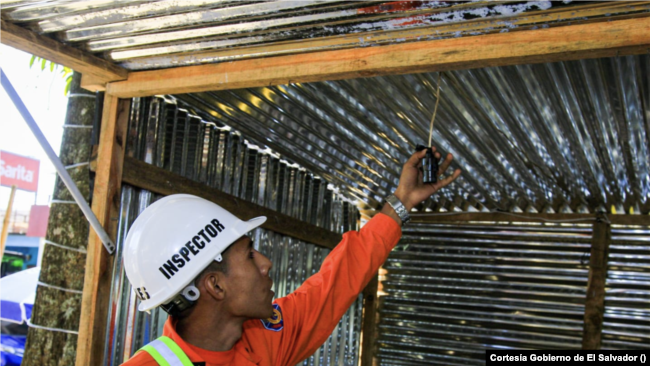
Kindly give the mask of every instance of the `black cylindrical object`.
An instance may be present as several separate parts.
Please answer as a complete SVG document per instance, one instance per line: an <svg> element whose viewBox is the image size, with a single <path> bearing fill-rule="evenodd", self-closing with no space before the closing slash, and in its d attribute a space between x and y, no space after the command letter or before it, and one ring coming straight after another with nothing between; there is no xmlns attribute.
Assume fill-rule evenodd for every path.
<svg viewBox="0 0 650 366"><path fill-rule="evenodd" d="M423 183L437 183L437 173L439 168L438 161L435 157L433 152L431 148L420 145L416 146L416 151L420 151L426 148L426 153L422 161Z"/></svg>

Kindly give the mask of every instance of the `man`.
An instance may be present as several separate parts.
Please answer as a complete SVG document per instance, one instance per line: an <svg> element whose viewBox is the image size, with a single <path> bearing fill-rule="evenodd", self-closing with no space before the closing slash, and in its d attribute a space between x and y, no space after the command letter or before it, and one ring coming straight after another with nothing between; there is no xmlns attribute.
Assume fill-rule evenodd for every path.
<svg viewBox="0 0 650 366"><path fill-rule="evenodd" d="M434 184L423 184L420 165L426 149L412 155L403 168L399 185L393 196L389 196L382 210L358 232L348 232L325 260L319 272L311 277L293 293L272 303L272 282L268 274L272 264L266 257L254 249L250 238L244 235L265 222L265 217L243 222L217 205L197 197L186 195L168 196L151 205L138 218L130 230L125 243L124 258L126 274L141 300L139 310L146 311L160 305L171 315L164 326L163 336L146 346L124 365L226 365L293 366L310 356L329 336L340 319L377 271L401 236L401 225L407 220L410 209L459 177L460 169ZM444 174L454 158L449 154L440 166L438 174Z"/></svg>

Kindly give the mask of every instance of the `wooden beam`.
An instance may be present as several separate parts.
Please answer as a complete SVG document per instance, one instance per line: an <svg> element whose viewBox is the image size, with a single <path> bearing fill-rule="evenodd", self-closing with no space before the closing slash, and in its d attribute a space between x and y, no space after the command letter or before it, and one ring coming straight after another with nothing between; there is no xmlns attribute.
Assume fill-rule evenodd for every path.
<svg viewBox="0 0 650 366"><path fill-rule="evenodd" d="M472 221L479 222L545 222L568 223L589 223L596 220L596 214L531 213L484 212L454 212L452 213L422 213L411 214L413 223L433 223L468 222ZM605 216L611 224L623 225L650 226L650 215L617 215L612 214Z"/></svg>
<svg viewBox="0 0 650 366"><path fill-rule="evenodd" d="M215 203L244 220L260 216L266 216L267 220L261 227L308 242L332 249L342 240L341 234L316 226L256 204L246 201L201 183L189 179L130 157L125 157L124 162L123 182L141 188L157 193L165 195L180 193L192 194L206 199Z"/></svg>
<svg viewBox="0 0 650 366"><path fill-rule="evenodd" d="M401 74L463 69L605 57L627 54L647 53L650 48L650 17L566 26L554 28L417 42L345 50L327 51L238 61L151 71L131 72L127 80L107 84L107 92L120 97L136 97L160 94L173 94L289 84L374 76L392 74Z"/></svg>
<svg viewBox="0 0 650 366"><path fill-rule="evenodd" d="M1 30L0 41L5 44L37 56L70 68L84 75L90 76L94 80L98 80L104 83L114 81L127 79L128 71L116 65L91 54L61 43L55 40L2 20L1 23Z"/></svg>
<svg viewBox="0 0 650 366"><path fill-rule="evenodd" d="M378 304L377 300L378 286L378 275L375 275L362 292L363 296L363 303L362 338L360 351L360 366L373 366L375 352L375 348L377 333L377 308Z"/></svg>
<svg viewBox="0 0 650 366"><path fill-rule="evenodd" d="M589 263L589 275L585 305L584 326L582 349L591 350L598 350L601 346L601 340L604 312L605 284L607 276L607 264L611 239L611 227L602 214L593 226L591 253Z"/></svg>
<svg viewBox="0 0 650 366"><path fill-rule="evenodd" d="M98 161L93 194L92 208L99 221L107 231L112 240L116 241L117 226L119 215L122 168L130 105L130 100L122 100L110 95L105 95L104 106L98 152ZM108 310L111 284L111 275L112 263L115 259L104 248L101 241L95 232L91 230L88 243L82 302L76 360L76 366L99 365L103 363Z"/></svg>

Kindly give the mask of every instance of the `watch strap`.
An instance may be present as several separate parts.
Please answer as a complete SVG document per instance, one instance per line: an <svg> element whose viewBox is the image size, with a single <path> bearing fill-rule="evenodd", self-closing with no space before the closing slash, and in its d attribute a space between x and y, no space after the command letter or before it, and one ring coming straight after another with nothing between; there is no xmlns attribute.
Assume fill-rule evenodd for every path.
<svg viewBox="0 0 650 366"><path fill-rule="evenodd" d="M403 204L395 195L391 194L385 198L385 201L393 208L397 215L401 220L403 225L407 223L411 218L408 212Z"/></svg>

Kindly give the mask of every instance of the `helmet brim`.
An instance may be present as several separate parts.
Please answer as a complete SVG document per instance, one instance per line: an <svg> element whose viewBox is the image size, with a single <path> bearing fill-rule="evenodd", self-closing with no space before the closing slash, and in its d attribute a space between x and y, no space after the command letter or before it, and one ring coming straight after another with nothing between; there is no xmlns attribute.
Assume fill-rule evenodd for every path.
<svg viewBox="0 0 650 366"><path fill-rule="evenodd" d="M259 227L265 223L268 217L264 216L259 216L261 217L254 218L249 220L243 223L247 226L246 227L242 232L247 233Z"/></svg>

